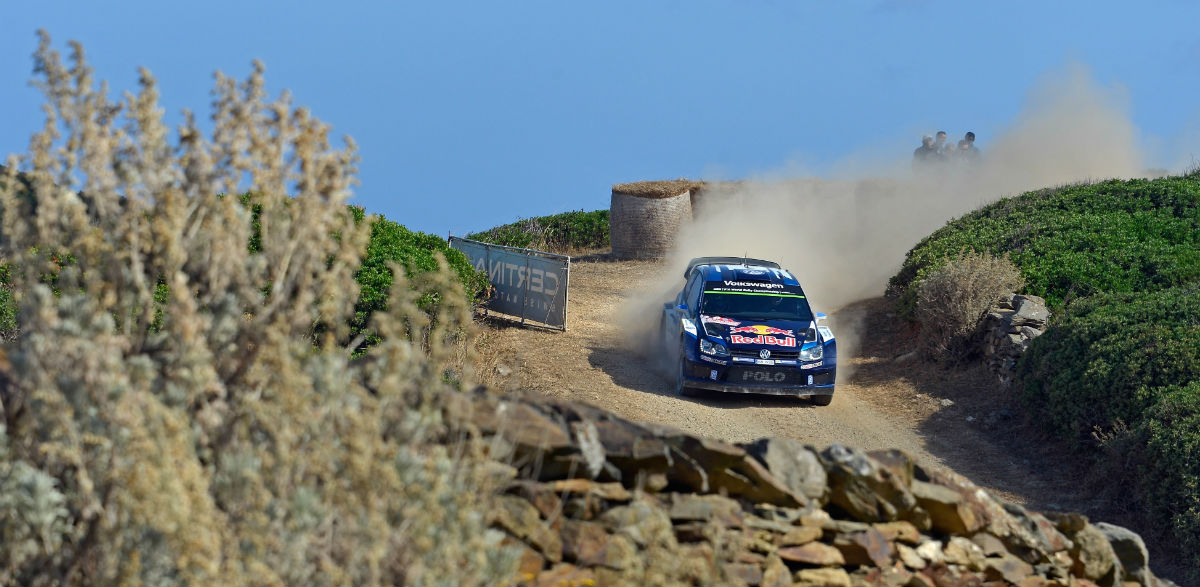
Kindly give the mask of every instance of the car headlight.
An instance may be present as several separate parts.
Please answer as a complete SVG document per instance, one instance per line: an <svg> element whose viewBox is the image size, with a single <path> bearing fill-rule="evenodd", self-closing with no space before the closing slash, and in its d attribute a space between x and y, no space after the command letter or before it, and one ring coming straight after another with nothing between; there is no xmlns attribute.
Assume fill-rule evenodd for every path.
<svg viewBox="0 0 1200 587"><path fill-rule="evenodd" d="M799 359L802 361L813 361L823 359L823 344L817 344L810 347L802 348L799 352Z"/></svg>
<svg viewBox="0 0 1200 587"><path fill-rule="evenodd" d="M700 339L700 349L703 353L713 355L728 355L729 353L726 347L720 343L715 343L706 339Z"/></svg>

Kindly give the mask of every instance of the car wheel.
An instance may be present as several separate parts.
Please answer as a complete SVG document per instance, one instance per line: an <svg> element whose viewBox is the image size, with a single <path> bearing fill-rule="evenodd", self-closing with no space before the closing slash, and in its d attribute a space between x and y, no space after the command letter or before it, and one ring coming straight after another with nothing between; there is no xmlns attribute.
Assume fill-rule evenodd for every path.
<svg viewBox="0 0 1200 587"><path fill-rule="evenodd" d="M830 405L833 399L833 395L831 394L829 395L819 395L811 396L812 403L817 406L826 406Z"/></svg>
<svg viewBox="0 0 1200 587"><path fill-rule="evenodd" d="M681 339L678 349L678 366L676 376L676 394L685 397L691 397L695 395L695 390L687 386L685 378L686 358L683 341Z"/></svg>

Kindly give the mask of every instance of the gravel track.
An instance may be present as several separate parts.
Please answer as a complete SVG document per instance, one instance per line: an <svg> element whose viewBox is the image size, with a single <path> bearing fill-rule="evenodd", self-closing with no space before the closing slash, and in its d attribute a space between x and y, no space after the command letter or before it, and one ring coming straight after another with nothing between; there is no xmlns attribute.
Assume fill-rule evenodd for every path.
<svg viewBox="0 0 1200 587"><path fill-rule="evenodd" d="M658 319L644 300L664 269L660 263L645 261L612 261L602 254L572 260L567 332L520 327L504 319L489 319L483 345L483 381L496 389L518 388L600 407L632 420L673 426L693 434L739 443L763 437L788 437L822 448L834 442L867 450L901 448L926 466L940 466L955 470L1007 500L1036 508L1088 510L1091 505L1083 496L1063 495L1062 488L1075 486L1074 472L1047 465L1053 454L1039 454L1037 444L1014 439L1003 422L996 427L994 413L1004 409L1003 393L983 369L945 370L908 356L911 333L888 315L890 303L882 299L866 300L831 312L830 324L839 340L839 376L833 404L819 408L800 398L731 394L707 394L697 398L677 396L666 368L654 362L653 345L639 342L652 338ZM629 307L641 304L647 308L639 334L620 324ZM986 430L982 423L990 416L993 426Z"/></svg>

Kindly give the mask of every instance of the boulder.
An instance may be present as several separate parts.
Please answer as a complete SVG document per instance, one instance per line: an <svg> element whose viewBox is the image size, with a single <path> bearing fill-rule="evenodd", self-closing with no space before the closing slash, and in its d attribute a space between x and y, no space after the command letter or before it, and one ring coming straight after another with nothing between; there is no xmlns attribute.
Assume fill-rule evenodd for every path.
<svg viewBox="0 0 1200 587"><path fill-rule="evenodd" d="M904 476L894 473L890 467L879 466L876 461L860 450L845 447L839 444L833 444L819 455L829 477L829 501L859 521L868 522L885 522L900 519L919 519L914 513L917 503Z"/></svg>
<svg viewBox="0 0 1200 587"><path fill-rule="evenodd" d="M1113 572L1117 559L1114 549L1105 534L1093 526L1087 526L1074 535L1074 543L1069 552L1074 562L1071 571L1075 575L1096 581Z"/></svg>
<svg viewBox="0 0 1200 587"><path fill-rule="evenodd" d="M1148 564L1149 554L1142 538L1137 534L1123 527L1103 522L1099 522L1093 525L1109 542L1120 564L1125 578L1135 581L1142 585L1152 585L1154 580Z"/></svg>
<svg viewBox="0 0 1200 587"><path fill-rule="evenodd" d="M816 453L796 440L785 438L763 438L744 447L748 453L760 461L773 476L792 492L822 503L826 497L827 485L827 474Z"/></svg>
<svg viewBox="0 0 1200 587"><path fill-rule="evenodd" d="M960 534L970 534L982 527L982 523L970 506L965 503L962 494L944 486L915 480L911 487L912 494L922 509L928 512L932 529L947 535Z"/></svg>

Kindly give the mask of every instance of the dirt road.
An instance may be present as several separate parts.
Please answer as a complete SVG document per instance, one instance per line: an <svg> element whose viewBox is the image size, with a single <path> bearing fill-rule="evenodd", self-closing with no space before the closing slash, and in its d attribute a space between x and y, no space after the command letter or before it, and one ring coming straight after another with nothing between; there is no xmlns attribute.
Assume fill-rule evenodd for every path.
<svg viewBox="0 0 1200 587"><path fill-rule="evenodd" d="M817 408L804 399L771 396L711 395L691 399L675 395L672 382L642 345L635 344L616 318L635 297L644 297L647 287L664 269L660 263L643 261L613 261L603 254L574 259L571 269L568 331L562 332L517 327L504 320L489 320L482 348L485 356L483 379L493 386L527 389L550 396L597 405L629 419L673 426L694 434L740 443L767 436L788 437L822 448L834 442L865 449L898 448L909 452L924 464L951 468L1008 500L1038 509L1091 510L1087 499L1069 492L1078 483L1051 454L1038 454L1037 444L1012 437L1010 401L983 369L946 370L909 356L907 326L889 315L890 303L882 298L855 303L831 312L830 325L839 339L839 377L833 404Z"/></svg>

